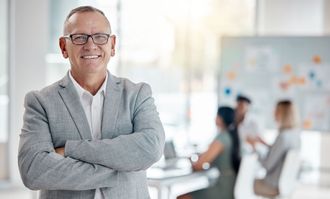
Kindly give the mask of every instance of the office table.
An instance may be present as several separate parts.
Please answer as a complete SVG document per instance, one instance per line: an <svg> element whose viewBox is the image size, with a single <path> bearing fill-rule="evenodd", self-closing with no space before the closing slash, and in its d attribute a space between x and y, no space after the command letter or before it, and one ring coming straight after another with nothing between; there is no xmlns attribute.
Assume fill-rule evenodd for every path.
<svg viewBox="0 0 330 199"><path fill-rule="evenodd" d="M190 192L206 188L216 183L220 173L217 168L210 168L210 169L202 171L189 173L189 174L175 176L169 177L152 178L148 178L148 186L157 189L158 199L175 199L179 196Z"/></svg>

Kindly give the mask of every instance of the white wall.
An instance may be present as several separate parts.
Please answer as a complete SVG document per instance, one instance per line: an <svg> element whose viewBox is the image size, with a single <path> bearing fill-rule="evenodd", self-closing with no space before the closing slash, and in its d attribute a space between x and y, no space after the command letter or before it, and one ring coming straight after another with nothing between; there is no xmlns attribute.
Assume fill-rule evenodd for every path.
<svg viewBox="0 0 330 199"><path fill-rule="evenodd" d="M324 34L328 34L329 36L330 30L330 1L328 0L322 0L324 1L323 12L324 13L323 16L323 28L324 26L323 32Z"/></svg>
<svg viewBox="0 0 330 199"><path fill-rule="evenodd" d="M258 33L261 35L319 35L323 34L324 29L323 18L328 13L324 13L324 5L327 0L257 0L259 9L258 16Z"/></svg>
<svg viewBox="0 0 330 199"><path fill-rule="evenodd" d="M11 25L10 30L10 84L10 103L9 148L10 152L9 159L9 169L11 182L15 184L21 184L21 180L18 172L17 157L19 134L22 126L23 106L24 96L28 91L38 89L45 86L45 72L46 67L45 56L47 51L48 33L48 0L32 0L28 1L24 0L11 0L10 3L11 8L10 21Z"/></svg>

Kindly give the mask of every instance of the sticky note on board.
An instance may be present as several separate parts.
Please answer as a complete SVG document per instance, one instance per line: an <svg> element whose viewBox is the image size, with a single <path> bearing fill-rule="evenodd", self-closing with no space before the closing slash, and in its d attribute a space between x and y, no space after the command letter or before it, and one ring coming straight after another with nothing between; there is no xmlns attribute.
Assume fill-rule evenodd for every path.
<svg viewBox="0 0 330 199"><path fill-rule="evenodd" d="M321 61L321 56L317 55L314 55L312 59L313 59L313 63L318 64L320 64L322 60Z"/></svg>
<svg viewBox="0 0 330 199"><path fill-rule="evenodd" d="M226 74L227 79L231 80L235 80L237 76L237 73L234 71L228 71Z"/></svg>
<svg viewBox="0 0 330 199"><path fill-rule="evenodd" d="M290 64L285 64L282 69L282 71L286 74L291 74L292 72L292 65Z"/></svg>
<svg viewBox="0 0 330 199"><path fill-rule="evenodd" d="M224 90L224 95L229 96L232 94L232 89L229 87L225 87Z"/></svg>
<svg viewBox="0 0 330 199"><path fill-rule="evenodd" d="M289 89L290 83L288 82L283 81L279 83L279 87L283 90L286 91Z"/></svg>
<svg viewBox="0 0 330 199"><path fill-rule="evenodd" d="M312 127L312 120L308 119L305 119L303 122L303 128L306 129L311 129Z"/></svg>

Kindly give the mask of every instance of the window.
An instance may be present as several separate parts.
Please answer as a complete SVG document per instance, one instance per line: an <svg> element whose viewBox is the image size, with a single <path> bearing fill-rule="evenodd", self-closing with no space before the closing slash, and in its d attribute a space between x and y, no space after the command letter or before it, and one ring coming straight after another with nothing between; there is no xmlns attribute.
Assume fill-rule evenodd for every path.
<svg viewBox="0 0 330 199"><path fill-rule="evenodd" d="M216 131L215 126L215 117L217 106L216 76L219 68L219 61L221 36L226 34L235 35L250 35L254 33L255 1L245 0L184 0L180 1L172 0L127 0L122 2L120 13L121 18L119 26L121 34L117 40L121 40L121 47L119 51L121 59L120 70L121 75L136 81L145 81L151 84L159 112L165 128L167 138L175 140L177 146L208 144Z"/></svg>

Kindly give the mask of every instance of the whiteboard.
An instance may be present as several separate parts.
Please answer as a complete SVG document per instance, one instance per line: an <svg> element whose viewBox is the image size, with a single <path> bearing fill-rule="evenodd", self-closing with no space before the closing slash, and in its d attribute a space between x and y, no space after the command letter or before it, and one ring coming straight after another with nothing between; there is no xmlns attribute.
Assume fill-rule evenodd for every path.
<svg viewBox="0 0 330 199"><path fill-rule="evenodd" d="M307 130L330 131L330 37L326 36L318 37L267 37L223 37L221 43L221 48L220 69L218 75L218 100L220 105L233 105L238 94L244 94L249 96L253 100L252 114L262 125L268 128L274 128L274 108L278 100L285 99L291 99L297 107L301 123L301 127Z"/></svg>

